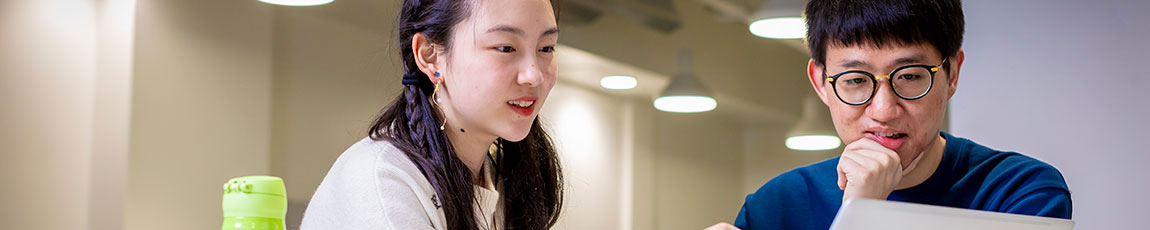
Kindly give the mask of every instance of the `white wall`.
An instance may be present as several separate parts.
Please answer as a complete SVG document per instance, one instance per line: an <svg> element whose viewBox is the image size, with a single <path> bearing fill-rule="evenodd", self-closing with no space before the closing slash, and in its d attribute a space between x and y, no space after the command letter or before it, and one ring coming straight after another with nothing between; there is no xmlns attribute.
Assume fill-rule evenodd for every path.
<svg viewBox="0 0 1150 230"><path fill-rule="evenodd" d="M721 221L733 221L743 201L743 171L742 156L744 152L743 126L718 113L679 114L655 111L650 100L604 93L602 89L590 88L561 81L551 92L541 115L557 146L565 170L567 195L563 215L556 229L700 229Z"/></svg>
<svg viewBox="0 0 1150 230"><path fill-rule="evenodd" d="M273 109L271 170L273 174L285 178L289 203L287 221L288 229L297 228L308 201L334 161L347 147L366 136L366 131L374 115L400 92L399 80L402 72L397 63L398 56L391 38L394 28L390 21L397 10L352 6L353 2L339 2L317 7L278 7L274 10ZM350 17L379 17L380 22L372 27L346 20ZM362 8L352 13L337 14L332 11L347 7Z"/></svg>
<svg viewBox="0 0 1150 230"><path fill-rule="evenodd" d="M565 178L565 200L563 214L555 229L619 229L623 218L622 208L625 200L623 195L624 155L624 103L617 98L567 84L560 83L555 86L549 95L540 115L559 152Z"/></svg>
<svg viewBox="0 0 1150 230"><path fill-rule="evenodd" d="M0 1L0 57L0 128L0 172L0 229L83 229L88 222L89 192L91 188L88 175L91 167L93 128L93 97L96 83L95 66L96 2L81 0L57 0L53 1Z"/></svg>
<svg viewBox="0 0 1150 230"><path fill-rule="evenodd" d="M272 81L271 6L257 1L216 0L212 1L140 1L137 8L131 113L131 125L126 214L126 229L219 229L222 218L220 185L233 177L269 173Z"/></svg>
<svg viewBox="0 0 1150 230"><path fill-rule="evenodd" d="M89 213L90 217L88 229L103 230L124 229L127 186L130 130L133 57L136 0L102 0L98 12L96 39L96 76L94 102L93 153L90 179L91 189Z"/></svg>
<svg viewBox="0 0 1150 230"><path fill-rule="evenodd" d="M652 154L654 159L654 191L650 195L654 196L654 229L701 229L718 222L733 222L746 194L742 191L743 173L742 165L743 141L743 128L740 123L715 113L682 114L662 112L658 112L654 114L656 120L655 128L655 146Z"/></svg>
<svg viewBox="0 0 1150 230"><path fill-rule="evenodd" d="M135 0L54 0L50 1L0 1L0 55L0 128L0 195L0 226L5 229L122 229L124 216L123 205L126 179L128 118L130 95L131 46Z"/></svg>
<svg viewBox="0 0 1150 230"><path fill-rule="evenodd" d="M1150 190L1150 158L1145 143L1150 137L1150 122L1146 116L1150 111L1150 73L1144 70L1150 63L1150 29L1149 2L1133 0L1112 1L968 1L964 3L967 25L965 48L967 59L950 112L953 133L997 149L1017 151L1050 163L1062 172L1070 187L1074 207L1073 216L1079 229L1145 229L1144 216L1150 204L1145 192Z"/></svg>

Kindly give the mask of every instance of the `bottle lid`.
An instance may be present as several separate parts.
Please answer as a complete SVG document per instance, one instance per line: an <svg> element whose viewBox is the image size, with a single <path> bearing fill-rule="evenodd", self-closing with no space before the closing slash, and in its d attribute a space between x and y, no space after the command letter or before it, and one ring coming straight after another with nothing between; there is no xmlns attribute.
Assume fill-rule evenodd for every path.
<svg viewBox="0 0 1150 230"><path fill-rule="evenodd" d="M260 217L281 219L285 218L287 207L287 202L284 182L281 178L272 176L245 176L231 179L223 185L224 194L222 203L223 213L225 217Z"/></svg>

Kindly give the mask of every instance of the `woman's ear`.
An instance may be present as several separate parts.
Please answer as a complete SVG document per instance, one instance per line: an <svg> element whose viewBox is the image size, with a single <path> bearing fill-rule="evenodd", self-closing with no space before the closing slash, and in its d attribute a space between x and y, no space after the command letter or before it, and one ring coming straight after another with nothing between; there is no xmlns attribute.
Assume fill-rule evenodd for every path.
<svg viewBox="0 0 1150 230"><path fill-rule="evenodd" d="M416 33L412 38L411 47L415 61L420 71L424 73L428 77L431 82L437 82L438 79L436 74L440 69L438 57L439 57L439 51L434 43L427 37L420 33Z"/></svg>

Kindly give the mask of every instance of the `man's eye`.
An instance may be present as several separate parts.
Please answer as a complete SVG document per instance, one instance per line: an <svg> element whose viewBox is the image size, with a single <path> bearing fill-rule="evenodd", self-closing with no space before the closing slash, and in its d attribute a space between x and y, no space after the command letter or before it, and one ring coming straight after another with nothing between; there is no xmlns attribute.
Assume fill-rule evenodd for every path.
<svg viewBox="0 0 1150 230"><path fill-rule="evenodd" d="M861 78L855 78L851 79L847 79L845 82L845 83L853 85L856 85L861 84L865 82L865 79Z"/></svg>
<svg viewBox="0 0 1150 230"><path fill-rule="evenodd" d="M917 80L921 78L922 78L922 76L914 74L903 74L899 76L900 81L901 80Z"/></svg>
<svg viewBox="0 0 1150 230"><path fill-rule="evenodd" d="M493 48L500 52L508 53L516 51L515 50L515 49L509 46L501 46Z"/></svg>
<svg viewBox="0 0 1150 230"><path fill-rule="evenodd" d="M555 51L555 47L553 46L545 46L547 47L542 47L540 50L540 52L549 53L551 53Z"/></svg>

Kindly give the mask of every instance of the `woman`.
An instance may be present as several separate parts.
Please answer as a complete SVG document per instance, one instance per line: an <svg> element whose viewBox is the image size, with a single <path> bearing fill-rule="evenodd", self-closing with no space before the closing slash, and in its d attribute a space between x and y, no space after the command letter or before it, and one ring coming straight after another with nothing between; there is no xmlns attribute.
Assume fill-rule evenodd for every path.
<svg viewBox="0 0 1150 230"><path fill-rule="evenodd" d="M399 15L398 24L401 54L404 66L403 92L378 114L365 138L347 149L334 164L311 200L303 218L301 229L547 229L554 225L560 212L562 200L562 182L560 166L551 141L539 124L537 115L556 79L556 65L554 51L558 36L556 13L553 3L543 0L404 0Z"/></svg>

